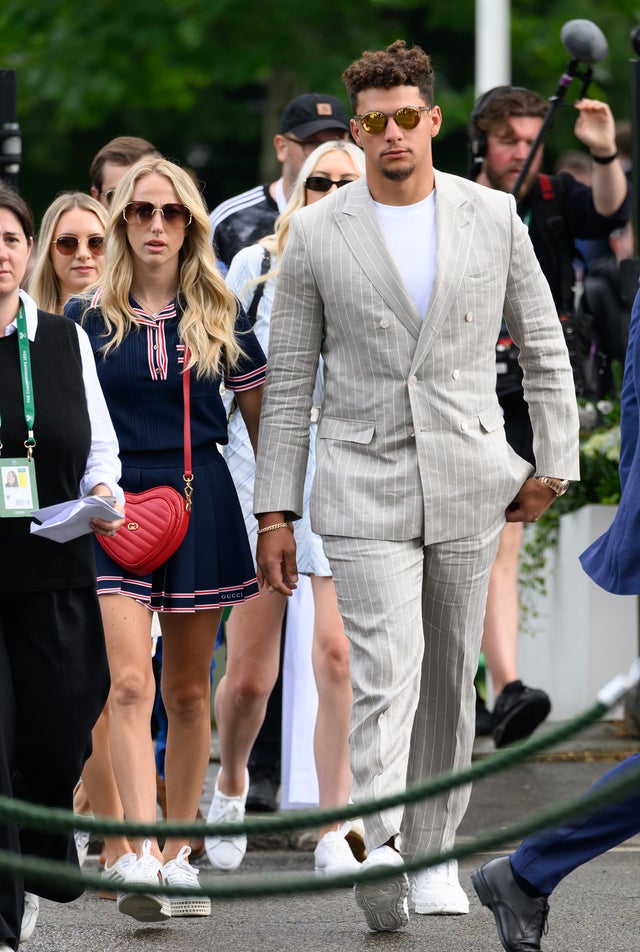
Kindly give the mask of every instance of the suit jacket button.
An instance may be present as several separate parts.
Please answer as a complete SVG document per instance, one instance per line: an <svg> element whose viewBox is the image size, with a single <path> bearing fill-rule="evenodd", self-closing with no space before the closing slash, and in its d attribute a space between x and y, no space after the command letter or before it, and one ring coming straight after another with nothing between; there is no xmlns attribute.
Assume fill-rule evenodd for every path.
<svg viewBox="0 0 640 952"><path fill-rule="evenodd" d="M465 321L467 322L471 322L473 319L471 312L468 312L465 316Z"/></svg>
<svg viewBox="0 0 640 952"><path fill-rule="evenodd" d="M461 421L460 424L460 429L461 431L465 431L468 429L468 425L465 421Z"/></svg>
<svg viewBox="0 0 640 952"><path fill-rule="evenodd" d="M454 369L451 375L452 379L456 380L458 379L460 375L460 371L458 369Z"/></svg>
<svg viewBox="0 0 640 952"><path fill-rule="evenodd" d="M379 327L386 328L390 326L390 320L387 318L382 318L379 323Z"/></svg>

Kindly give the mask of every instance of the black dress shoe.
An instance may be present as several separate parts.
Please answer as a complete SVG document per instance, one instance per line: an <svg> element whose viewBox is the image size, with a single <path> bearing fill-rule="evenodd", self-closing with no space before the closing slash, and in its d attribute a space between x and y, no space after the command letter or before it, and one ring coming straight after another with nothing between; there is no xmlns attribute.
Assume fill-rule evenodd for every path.
<svg viewBox="0 0 640 952"><path fill-rule="evenodd" d="M538 725L547 717L551 709L551 703L549 697L543 690L530 688L524 685L519 679L507 684L496 700L493 712L493 726L492 733L496 748L500 748L530 736Z"/></svg>
<svg viewBox="0 0 640 952"><path fill-rule="evenodd" d="M259 770L250 773L250 783L246 803L246 810L250 812L276 812L278 808L278 796L279 783L277 778L271 773Z"/></svg>
<svg viewBox="0 0 640 952"><path fill-rule="evenodd" d="M493 718L492 713L487 709L485 701L478 693L476 696L476 711L475 736L491 736L493 727Z"/></svg>
<svg viewBox="0 0 640 952"><path fill-rule="evenodd" d="M530 897L521 890L515 880L508 857L502 857L488 862L471 874L472 883L482 904L491 910L494 916L502 945L506 952L541 952L540 938L547 931L548 901L544 896Z"/></svg>

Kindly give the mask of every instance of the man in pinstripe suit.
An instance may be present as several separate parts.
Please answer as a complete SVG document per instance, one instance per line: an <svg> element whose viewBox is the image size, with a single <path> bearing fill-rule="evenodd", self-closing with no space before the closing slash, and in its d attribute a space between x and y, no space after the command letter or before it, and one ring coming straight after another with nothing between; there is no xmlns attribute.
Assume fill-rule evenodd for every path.
<svg viewBox="0 0 640 952"><path fill-rule="evenodd" d="M351 134L365 152L367 176L293 216L272 313L269 366L260 432L254 511L259 516L258 571L266 586L290 595L297 581L294 540L287 524L301 514L312 392L319 355L325 360L325 397L317 437L317 467L311 502L312 526L324 539L350 644L353 691L351 746L354 801L390 794L439 773L466 767L471 759L475 716L474 678L479 652L488 579L504 521L535 521L571 479L578 479L578 423L571 368L553 302L512 197L434 170L431 145L443 118L433 98L431 59L419 48L397 41L385 50L365 52L343 75L354 111ZM471 791L466 787L422 803L365 817L367 857L364 867L389 866L390 877L382 883L356 884L356 900L372 930L394 930L407 925L409 885L402 858L451 847ZM519 347L534 434L536 470L508 446L495 393L495 343L503 314ZM452 862L414 876L411 901L419 914L455 914L469 911Z"/></svg>

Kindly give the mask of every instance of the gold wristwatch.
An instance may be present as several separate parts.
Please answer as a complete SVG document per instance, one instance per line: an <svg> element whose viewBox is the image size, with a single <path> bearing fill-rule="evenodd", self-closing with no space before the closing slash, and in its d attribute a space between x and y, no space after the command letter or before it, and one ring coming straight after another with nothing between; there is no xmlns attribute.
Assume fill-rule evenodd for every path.
<svg viewBox="0 0 640 952"><path fill-rule="evenodd" d="M570 484L570 480L566 479L561 479L545 476L535 476L534 478L540 481L555 493L556 497L560 497L566 492Z"/></svg>

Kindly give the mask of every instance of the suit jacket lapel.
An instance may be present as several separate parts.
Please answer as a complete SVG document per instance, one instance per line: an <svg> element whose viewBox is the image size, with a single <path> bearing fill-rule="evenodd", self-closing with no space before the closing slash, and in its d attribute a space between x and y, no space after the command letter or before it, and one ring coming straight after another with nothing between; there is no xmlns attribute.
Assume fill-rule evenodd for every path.
<svg viewBox="0 0 640 952"><path fill-rule="evenodd" d="M458 192L453 178L435 171L436 193L436 269L430 303L423 321L411 369L413 374L424 359L449 312L452 303L457 295L465 273L472 241L467 238L463 239L462 230L473 228L477 204Z"/></svg>
<svg viewBox="0 0 640 952"><path fill-rule="evenodd" d="M343 208L336 212L336 223L365 275L410 334L417 341L420 335L422 322L414 305L408 295L403 281L394 260L388 250L365 178L364 175L348 189L348 195Z"/></svg>

